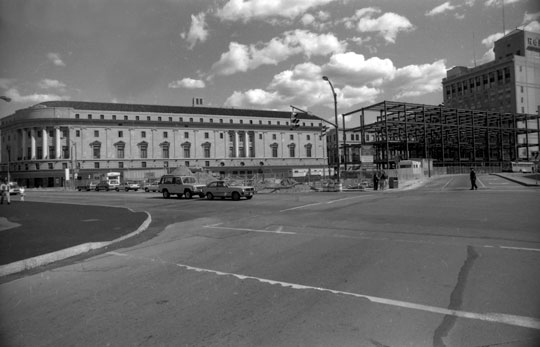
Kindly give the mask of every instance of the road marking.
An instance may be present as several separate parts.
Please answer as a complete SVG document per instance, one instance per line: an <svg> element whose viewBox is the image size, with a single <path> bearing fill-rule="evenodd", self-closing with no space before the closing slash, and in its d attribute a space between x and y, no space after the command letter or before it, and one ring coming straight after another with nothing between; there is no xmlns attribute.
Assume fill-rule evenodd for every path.
<svg viewBox="0 0 540 347"><path fill-rule="evenodd" d="M483 188L486 188L486 186L478 177L477 180L481 185Z"/></svg>
<svg viewBox="0 0 540 347"><path fill-rule="evenodd" d="M462 244L424 240L413 240L399 239L392 237L366 236L367 235L347 235L335 234L331 235L327 234L322 235L318 234L303 233L283 231L281 225L278 230L255 229L247 228L227 227L221 225L222 223L203 226L204 228L244 231L259 233L266 233L277 234L294 235L314 237L340 238L357 239L377 241L386 241L403 243L424 244L444 246L464 246ZM540 252L539 248L520 247L496 245L491 245L468 243L466 244L479 248L490 248L523 251Z"/></svg>
<svg viewBox="0 0 540 347"><path fill-rule="evenodd" d="M164 264L171 264L185 269L191 271L213 274L219 276L233 277L243 281L248 280L253 280L264 284L279 285L285 288L290 288L298 290L311 290L369 300L370 302L420 311L471 319L489 322L498 323L540 330L540 319L532 317L505 314L501 313L480 313L450 309L416 303L385 298L356 293L330 289L274 280L252 276L203 268L195 267L189 265L169 262L160 259L137 257L128 254L116 252L108 252L108 254L116 256L130 257L145 260L149 260L153 262L158 261Z"/></svg>
<svg viewBox="0 0 540 347"><path fill-rule="evenodd" d="M454 180L454 177L453 177L440 189L443 190Z"/></svg>
<svg viewBox="0 0 540 347"><path fill-rule="evenodd" d="M281 231L282 227L280 225L279 230L267 230L243 228L239 228L220 226L221 222L217 224L204 226L206 228L217 229L234 230L241 231L245 231L261 233L265 233L282 234L296 235L298 233L292 232Z"/></svg>
<svg viewBox="0 0 540 347"><path fill-rule="evenodd" d="M345 201L348 200L361 198L373 196L373 193L368 195L354 196L350 197L333 200L327 201L326 204L331 204L337 202ZM281 210L278 212L283 212L300 209L312 206L320 205L324 203L322 202L318 202L316 203L308 204L294 207Z"/></svg>

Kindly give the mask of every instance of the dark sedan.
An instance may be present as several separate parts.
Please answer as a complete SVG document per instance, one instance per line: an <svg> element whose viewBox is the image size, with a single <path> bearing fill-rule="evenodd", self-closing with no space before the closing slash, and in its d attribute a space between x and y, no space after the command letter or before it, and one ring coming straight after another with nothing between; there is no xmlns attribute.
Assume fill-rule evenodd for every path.
<svg viewBox="0 0 540 347"><path fill-rule="evenodd" d="M112 188L108 182L104 181L102 181L97 184L95 188L95 191L102 191L100 190L108 191Z"/></svg>

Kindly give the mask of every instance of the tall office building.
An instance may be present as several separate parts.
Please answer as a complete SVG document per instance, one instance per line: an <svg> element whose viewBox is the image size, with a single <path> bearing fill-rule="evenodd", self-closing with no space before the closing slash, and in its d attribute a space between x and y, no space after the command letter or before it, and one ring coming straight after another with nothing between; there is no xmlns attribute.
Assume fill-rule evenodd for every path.
<svg viewBox="0 0 540 347"><path fill-rule="evenodd" d="M495 60L472 68L457 66L447 71L447 76L443 81L444 107L489 111L504 113L538 114L540 106L540 34L516 29L494 43ZM520 138L519 142L525 145L519 156L526 159L532 151L538 151L538 134L533 135ZM540 128L537 120L524 122L520 126L535 129Z"/></svg>

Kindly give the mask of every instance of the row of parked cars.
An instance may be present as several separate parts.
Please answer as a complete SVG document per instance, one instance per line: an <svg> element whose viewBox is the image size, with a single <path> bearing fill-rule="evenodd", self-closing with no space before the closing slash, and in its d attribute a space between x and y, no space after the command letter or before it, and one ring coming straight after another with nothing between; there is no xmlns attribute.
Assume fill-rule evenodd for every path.
<svg viewBox="0 0 540 347"><path fill-rule="evenodd" d="M213 181L205 185L197 182L196 178L192 176L172 175L163 175L160 180L146 183L141 185L137 182L131 181L127 181L118 185L112 185L105 181L99 182L89 182L88 184L78 185L76 190L97 191L107 191L111 190L120 191L137 191L141 189L147 192L158 192L162 194L163 198L167 199L173 196L182 197L190 199L196 196L209 199L219 198L221 199L230 198L233 200L240 200L241 198L250 199L255 195L255 189L251 186L230 184L223 180L219 180Z"/></svg>

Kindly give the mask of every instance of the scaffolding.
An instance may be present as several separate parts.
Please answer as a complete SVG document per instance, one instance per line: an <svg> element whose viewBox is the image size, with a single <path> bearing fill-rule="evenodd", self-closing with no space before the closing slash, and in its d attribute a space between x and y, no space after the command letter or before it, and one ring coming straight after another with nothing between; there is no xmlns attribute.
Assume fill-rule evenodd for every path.
<svg viewBox="0 0 540 347"><path fill-rule="evenodd" d="M433 166L448 167L503 167L505 163L519 160L519 148L525 148L526 158L520 159L530 161L531 149L538 148L538 136L540 125L539 115L503 113L487 111L447 108L442 105L436 106L388 101L384 101L367 107L344 114L344 116L360 115L360 126L346 131L349 132L361 132L363 145L372 145L375 150L374 164L379 168L391 169L396 167L398 161L418 158L427 159L432 162ZM377 117L373 123L367 124L366 119L369 115ZM366 141L366 133L375 135L373 141Z"/></svg>

